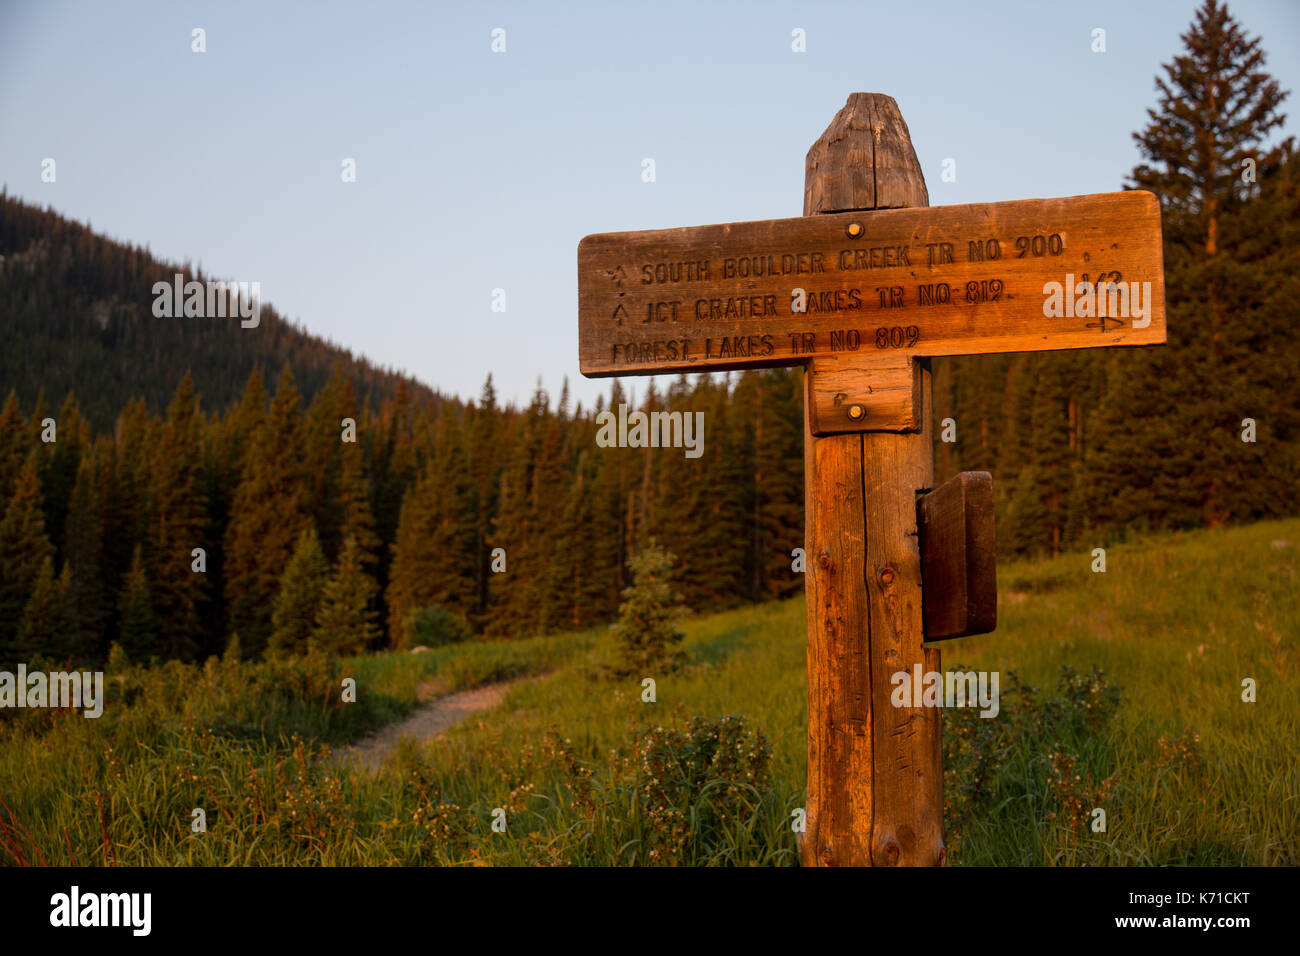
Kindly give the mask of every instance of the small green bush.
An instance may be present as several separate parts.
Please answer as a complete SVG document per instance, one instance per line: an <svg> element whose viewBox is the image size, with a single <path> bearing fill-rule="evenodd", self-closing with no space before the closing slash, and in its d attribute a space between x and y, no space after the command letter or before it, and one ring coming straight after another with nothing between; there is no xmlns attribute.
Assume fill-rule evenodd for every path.
<svg viewBox="0 0 1300 956"><path fill-rule="evenodd" d="M954 708L943 715L943 733L945 818L950 861L959 862L967 835L980 832L994 816L1012 814L1027 833L1035 827L1040 814L1050 834L1073 846L1082 833L1091 809L1104 803L1116 785L1114 746L1106 731L1121 701L1121 692L1098 667L1083 673L1061 666L1054 695L1023 683L1014 669L1006 672L997 719L984 719L974 708Z"/></svg>
<svg viewBox="0 0 1300 956"><path fill-rule="evenodd" d="M632 748L636 793L647 824L646 841L649 861L673 864L696 854L689 852L724 841L723 832L734 826L750 822L770 785L771 749L763 733L750 729L744 716L727 715L715 720L693 715L682 729L657 726L634 735Z"/></svg>
<svg viewBox="0 0 1300 956"><path fill-rule="evenodd" d="M464 615L450 610L441 605L434 605L413 611L408 619L407 630L407 646L412 647L422 646L435 647L463 642L471 637L471 629L468 621Z"/></svg>

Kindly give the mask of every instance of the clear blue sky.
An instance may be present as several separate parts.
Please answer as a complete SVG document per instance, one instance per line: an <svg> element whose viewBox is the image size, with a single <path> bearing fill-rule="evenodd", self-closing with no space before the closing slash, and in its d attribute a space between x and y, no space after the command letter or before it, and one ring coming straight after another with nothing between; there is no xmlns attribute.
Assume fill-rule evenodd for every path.
<svg viewBox="0 0 1300 956"><path fill-rule="evenodd" d="M1155 102L1153 76L1177 52L1198 1L1066 3L874 2L437 3L433 4L0 2L0 179L10 191L170 259L193 261L215 276L261 282L263 299L316 333L455 395L474 396L491 370L503 398L526 401L540 374L553 397L567 374L575 398L589 402L610 383L583 379L577 370L576 246L585 233L799 216L805 153L852 91L887 92L899 102L927 177L933 206L1116 190L1139 158L1131 137ZM1287 90L1300 88L1300 1L1245 0L1229 6L1251 34L1262 36L1270 70ZM340 182L343 158L356 158L357 183ZM191 53L193 27L206 29L207 53ZM491 53L491 30L506 29L506 53ZM57 183L41 183L41 161L57 161ZM1107 52L1090 52L1094 27L1106 29ZM492 289L506 289L506 313L490 311ZM806 30L807 53L790 50L794 28ZM641 160L656 162L657 182L641 182ZM939 178L946 157L957 160L955 184Z"/></svg>

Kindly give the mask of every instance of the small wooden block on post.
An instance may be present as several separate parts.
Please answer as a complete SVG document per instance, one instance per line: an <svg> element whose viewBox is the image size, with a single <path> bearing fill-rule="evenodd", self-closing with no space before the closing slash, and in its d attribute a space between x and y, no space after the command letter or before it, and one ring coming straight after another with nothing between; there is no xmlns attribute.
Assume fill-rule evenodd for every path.
<svg viewBox="0 0 1300 956"><path fill-rule="evenodd" d="M877 352L845 352L814 359L810 364L810 427L815 435L825 435L853 430L896 432L915 432L921 430L922 394L922 374L920 362L905 353Z"/></svg>
<svg viewBox="0 0 1300 956"><path fill-rule="evenodd" d="M918 518L922 567L924 638L926 642L992 632L996 628L997 590L992 475L987 472L964 472L918 499Z"/></svg>

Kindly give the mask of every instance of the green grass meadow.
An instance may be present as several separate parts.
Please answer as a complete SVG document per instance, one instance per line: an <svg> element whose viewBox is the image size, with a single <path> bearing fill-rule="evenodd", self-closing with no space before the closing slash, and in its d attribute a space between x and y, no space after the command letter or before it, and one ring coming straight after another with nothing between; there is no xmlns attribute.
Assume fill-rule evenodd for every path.
<svg viewBox="0 0 1300 956"><path fill-rule="evenodd" d="M109 666L104 716L94 721L64 710L0 713L0 861L10 865L629 865L796 865L792 812L803 804L806 707L803 601L795 600L692 619L687 626L687 666L655 677L657 702L644 703L640 681L603 678L600 662L610 651L607 630L334 661L314 659L252 664L231 659L148 668ZM1106 573L1093 573L1087 552L1001 566L998 631L942 645L944 667L1001 672L1001 714L989 721L970 710L945 711L945 798L950 865L1294 865L1300 862L1300 679L1295 666L1300 617L1300 519L1153 538L1108 549ZM410 712L427 682L446 693L525 674L500 707L471 717L433 743L401 745L377 775L334 762L330 751ZM338 688L349 675L357 681L357 703L342 703ZM1255 703L1241 700L1245 677L1257 683ZM1106 811L1105 832L1092 829L1095 807ZM206 814L206 832L193 832L194 808Z"/></svg>

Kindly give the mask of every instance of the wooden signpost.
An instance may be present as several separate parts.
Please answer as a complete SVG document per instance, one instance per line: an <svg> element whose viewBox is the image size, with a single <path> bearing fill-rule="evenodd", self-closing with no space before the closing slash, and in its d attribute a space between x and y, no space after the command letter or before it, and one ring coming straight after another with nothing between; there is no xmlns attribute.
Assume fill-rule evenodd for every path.
<svg viewBox="0 0 1300 956"><path fill-rule="evenodd" d="M991 476L968 472L934 490L929 356L1155 344L1166 341L1159 202L1146 191L932 208L905 122L891 96L854 93L807 156L803 218L587 236L578 249L580 367L586 376L690 372L800 364L805 367L805 531L809 707L806 827L800 850L805 865L935 865L944 862L939 709L891 706L891 674L940 670L939 651L923 642L991 631L997 619Z"/></svg>

